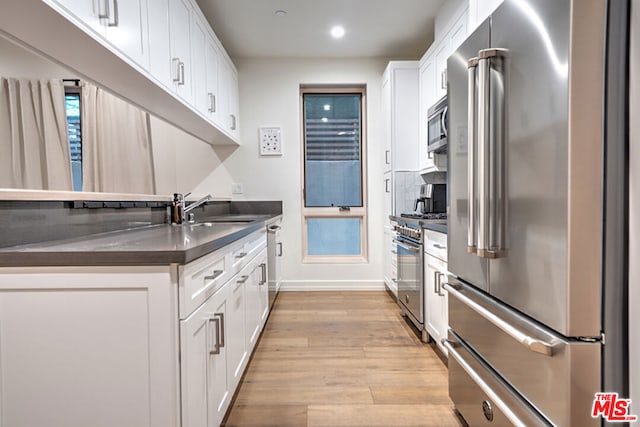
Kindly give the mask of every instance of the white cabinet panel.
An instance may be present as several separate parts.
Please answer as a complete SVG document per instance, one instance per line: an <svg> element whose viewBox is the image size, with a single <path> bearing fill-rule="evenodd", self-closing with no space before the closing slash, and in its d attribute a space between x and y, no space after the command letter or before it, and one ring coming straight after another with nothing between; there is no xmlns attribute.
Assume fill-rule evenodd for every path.
<svg viewBox="0 0 640 427"><path fill-rule="evenodd" d="M219 105L220 109L219 119L219 123L222 129L237 139L239 133L238 113L239 105L239 101L238 82L237 75L231 64L227 62L226 58L220 58L218 65L219 92L220 101Z"/></svg>
<svg viewBox="0 0 640 427"><path fill-rule="evenodd" d="M393 199L392 195L393 181L393 176L392 172L386 172L384 175L384 223L386 227L390 224L390 220L389 216L393 214L393 205L392 207Z"/></svg>
<svg viewBox="0 0 640 427"><path fill-rule="evenodd" d="M447 292L442 288L441 284L446 281L447 264L443 261L428 254L425 254L424 270L425 292L425 305L426 309L425 328L431 337L446 355L447 353L446 349L441 345L440 341L447 336L448 319Z"/></svg>
<svg viewBox="0 0 640 427"><path fill-rule="evenodd" d="M446 75L447 60L450 54L450 48L449 39L445 38L444 40L440 41L435 50L435 69L436 85L435 98L434 102L446 95L447 78Z"/></svg>
<svg viewBox="0 0 640 427"><path fill-rule="evenodd" d="M171 58L170 45L171 45L169 29L169 0L148 0L149 55L149 70L152 76L168 89L173 86L171 71Z"/></svg>
<svg viewBox="0 0 640 427"><path fill-rule="evenodd" d="M191 26L191 57L190 68L192 71L193 106L202 114L206 116L208 112L207 78L206 59L206 50L208 34L206 28L193 11L192 13Z"/></svg>
<svg viewBox="0 0 640 427"><path fill-rule="evenodd" d="M454 53L467 37L467 13L465 12L458 18L451 29L447 35L449 39L449 56Z"/></svg>
<svg viewBox="0 0 640 427"><path fill-rule="evenodd" d="M219 425L225 413L217 411L225 406L226 400L230 398L227 374L227 350L225 341L229 335L226 329L227 300L224 291L211 297L187 319L180 322L181 344L182 414L182 427L196 427L215 426Z"/></svg>
<svg viewBox="0 0 640 427"><path fill-rule="evenodd" d="M100 35L104 35L104 24L100 16L106 16L106 5L104 1L100 0L47 0L51 3L56 3L64 8L65 11L71 15L81 24L91 29Z"/></svg>
<svg viewBox="0 0 640 427"><path fill-rule="evenodd" d="M227 376L231 390L238 384L243 373L242 369L250 349L246 345L245 337L247 333L245 314L246 306L246 300L245 283L240 279L244 273L242 272L234 278L229 285L228 302L228 317L227 328L228 332L227 345Z"/></svg>
<svg viewBox="0 0 640 427"><path fill-rule="evenodd" d="M105 30L107 40L115 46L123 53L144 69L148 69L149 65L147 17L147 0L106 0L108 8L108 15Z"/></svg>
<svg viewBox="0 0 640 427"><path fill-rule="evenodd" d="M391 124L392 120L391 103L391 85L390 74L386 73L383 79L382 88L382 129L384 157L383 162L384 160L383 171L386 172L391 171L392 167L392 135L391 130L392 126Z"/></svg>
<svg viewBox="0 0 640 427"><path fill-rule="evenodd" d="M191 10L189 4L184 0L170 0L169 7L170 16L171 62L171 75L174 91L182 98L191 104L192 98L191 65L190 44L190 18Z"/></svg>
<svg viewBox="0 0 640 427"><path fill-rule="evenodd" d="M177 427L179 423L177 387L177 300L168 269L86 268L64 269L60 268L0 269L0 397L3 426L45 426L52 427L85 426L107 427L116 426L154 426Z"/></svg>
<svg viewBox="0 0 640 427"><path fill-rule="evenodd" d="M219 97L219 85L218 66L219 56L217 48L209 38L206 43L205 51L206 71L206 83L207 109L206 113L209 118L215 122L219 121L218 117L219 115L218 109Z"/></svg>

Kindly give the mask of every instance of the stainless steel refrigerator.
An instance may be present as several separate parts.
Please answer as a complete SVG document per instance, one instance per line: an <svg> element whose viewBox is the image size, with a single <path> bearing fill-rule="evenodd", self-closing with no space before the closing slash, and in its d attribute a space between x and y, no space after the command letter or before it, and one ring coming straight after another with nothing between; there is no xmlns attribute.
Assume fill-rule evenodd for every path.
<svg viewBox="0 0 640 427"><path fill-rule="evenodd" d="M609 240L622 237L607 229L607 187L616 183L607 180L607 108L605 88L608 6L606 0L506 0L484 23L480 25L448 60L449 140L449 284L449 337L444 343L449 351L450 396L469 426L540 425L577 426L600 425L601 419L590 416L595 393L601 391L609 373L604 364L606 306L603 296L612 292L606 288L609 260L615 248L607 246Z"/></svg>

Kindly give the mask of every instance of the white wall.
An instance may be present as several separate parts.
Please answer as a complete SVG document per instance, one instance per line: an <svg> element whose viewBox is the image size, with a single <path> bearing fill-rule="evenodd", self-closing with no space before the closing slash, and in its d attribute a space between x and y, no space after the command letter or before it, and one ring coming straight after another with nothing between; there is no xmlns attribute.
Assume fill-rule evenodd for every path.
<svg viewBox="0 0 640 427"><path fill-rule="evenodd" d="M192 192L194 197L210 194L216 198L231 198L231 176L223 162L232 149L223 147L214 147L151 115L150 124L157 194L171 195L175 192L187 193Z"/></svg>
<svg viewBox="0 0 640 427"><path fill-rule="evenodd" d="M382 73L386 64L385 60L357 59L316 60L312 59L239 59L234 61L239 71L241 132L242 146L225 162L235 181L244 184L244 199L283 200L283 238L285 245L283 264L284 289L383 289L382 274L382 215L383 207L381 182L382 178L383 151L380 131L381 99L380 90ZM300 84L366 84L367 97L368 209L369 262L365 264L302 264L302 175L301 160L302 152L300 99L299 90ZM281 126L283 138L283 157L260 157L258 147L258 129L262 126Z"/></svg>

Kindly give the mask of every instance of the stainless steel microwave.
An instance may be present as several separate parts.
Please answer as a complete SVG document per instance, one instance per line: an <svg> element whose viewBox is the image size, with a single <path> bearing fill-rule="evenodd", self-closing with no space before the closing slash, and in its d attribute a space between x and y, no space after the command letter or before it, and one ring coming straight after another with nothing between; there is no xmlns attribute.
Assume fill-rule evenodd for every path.
<svg viewBox="0 0 640 427"><path fill-rule="evenodd" d="M428 152L443 153L447 152L447 100L446 95L428 110Z"/></svg>

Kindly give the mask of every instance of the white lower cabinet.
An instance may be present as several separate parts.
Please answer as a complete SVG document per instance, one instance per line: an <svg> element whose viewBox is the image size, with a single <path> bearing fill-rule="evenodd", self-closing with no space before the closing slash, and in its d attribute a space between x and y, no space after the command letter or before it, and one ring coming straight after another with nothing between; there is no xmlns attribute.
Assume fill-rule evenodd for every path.
<svg viewBox="0 0 640 427"><path fill-rule="evenodd" d="M425 230L424 276L425 288L424 298L425 310L425 328L431 337L446 356L448 352L441 343L442 339L447 337L448 321L448 294L442 285L447 281L446 234Z"/></svg>
<svg viewBox="0 0 640 427"><path fill-rule="evenodd" d="M65 427L74 426L110 427L214 427L220 425L268 315L266 249L266 230L260 230L230 245L183 266L123 267L68 267L0 268L0 427L29 426ZM232 262L233 254L239 251L241 256Z"/></svg>
<svg viewBox="0 0 640 427"><path fill-rule="evenodd" d="M5 427L32 426L62 427L77 426L108 427L173 427L180 426L177 301L177 295L169 266L161 267L82 267L0 268L0 426Z"/></svg>
<svg viewBox="0 0 640 427"><path fill-rule="evenodd" d="M215 426L220 424L231 395L227 370L228 358L229 335L227 326L228 320L227 298L224 289L211 297L188 318L180 322L182 423L182 427Z"/></svg>

